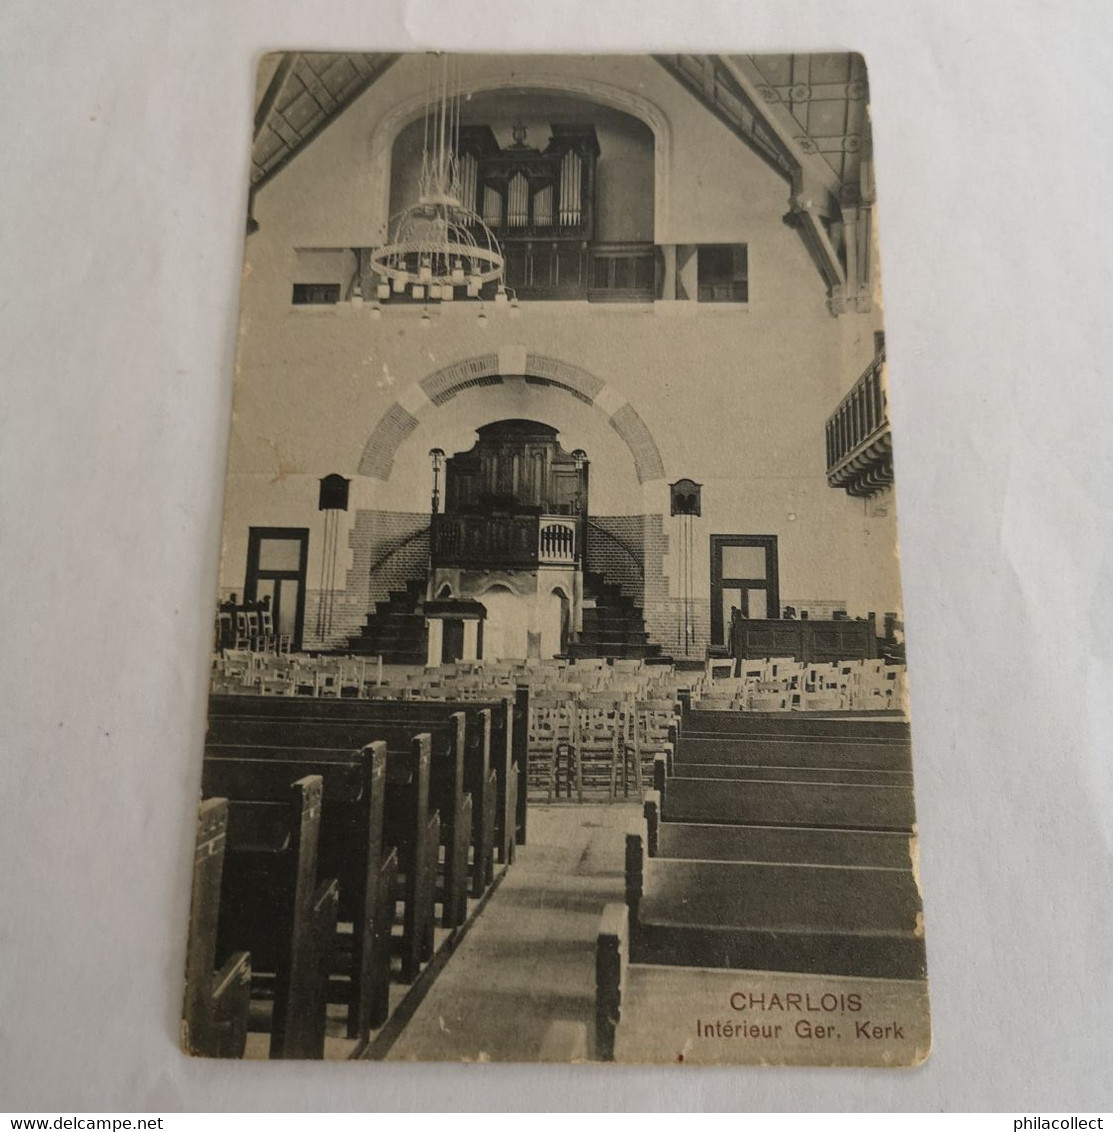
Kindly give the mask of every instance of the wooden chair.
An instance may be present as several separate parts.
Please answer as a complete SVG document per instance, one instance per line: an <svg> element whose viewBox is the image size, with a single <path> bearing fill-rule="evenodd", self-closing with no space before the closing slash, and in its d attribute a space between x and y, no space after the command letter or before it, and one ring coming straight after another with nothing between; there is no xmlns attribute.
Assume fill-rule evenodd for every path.
<svg viewBox="0 0 1113 1132"><path fill-rule="evenodd" d="M578 790L581 800L583 786L607 786L609 803L616 799L623 736L625 732L625 714L624 701L608 692L586 693L576 701L576 723L575 758Z"/></svg>
<svg viewBox="0 0 1113 1132"><path fill-rule="evenodd" d="M645 699L636 701L632 704L628 720L628 745L632 750L636 792L640 797L646 770L652 765L656 755L664 755L671 759L676 729L680 719L680 703L671 699Z"/></svg>
<svg viewBox="0 0 1113 1132"><path fill-rule="evenodd" d="M563 696L538 693L530 696L528 739L528 763L534 773L533 784L546 788L546 799L550 802L561 794L561 787L570 798L575 783L579 800L582 801L582 787L576 762L576 715L572 700Z"/></svg>

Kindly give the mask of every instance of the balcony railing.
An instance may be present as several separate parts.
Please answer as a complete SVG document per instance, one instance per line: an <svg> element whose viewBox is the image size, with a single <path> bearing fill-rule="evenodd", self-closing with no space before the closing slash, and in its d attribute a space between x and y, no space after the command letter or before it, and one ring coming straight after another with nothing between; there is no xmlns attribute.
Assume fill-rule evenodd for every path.
<svg viewBox="0 0 1113 1132"><path fill-rule="evenodd" d="M577 522L573 520L549 517L542 517L539 523L538 560L541 565L573 565L577 558Z"/></svg>
<svg viewBox="0 0 1113 1132"><path fill-rule="evenodd" d="M507 262L506 275L507 282L522 300L585 300L596 302L652 302L656 296L657 252L653 243L606 243L562 242L549 239L504 241L503 250Z"/></svg>
<svg viewBox="0 0 1113 1132"><path fill-rule="evenodd" d="M432 556L434 565L470 568L532 568L541 565L573 565L580 559L582 545L581 520L566 517L529 515L473 515L443 514L435 517Z"/></svg>
<svg viewBox="0 0 1113 1132"><path fill-rule="evenodd" d="M891 435L887 410L887 403L882 374L886 354L881 351L847 394L829 419L826 428L827 476L830 486L843 489L853 496L872 496L892 483Z"/></svg>

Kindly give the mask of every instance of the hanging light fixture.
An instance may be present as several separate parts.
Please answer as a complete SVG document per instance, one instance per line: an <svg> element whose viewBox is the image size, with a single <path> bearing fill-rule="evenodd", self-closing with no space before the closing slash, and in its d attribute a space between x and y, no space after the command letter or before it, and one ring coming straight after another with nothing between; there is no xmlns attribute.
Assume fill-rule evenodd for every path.
<svg viewBox="0 0 1113 1132"><path fill-rule="evenodd" d="M380 303L409 290L415 300L453 300L456 287L466 288L466 297L479 299L482 286L495 281L503 292L504 260L498 241L481 217L462 202L461 170L459 157L460 95L451 81L448 56L442 54L427 75L425 126L418 200L390 220L389 242L371 253L371 269L379 279L377 292Z"/></svg>

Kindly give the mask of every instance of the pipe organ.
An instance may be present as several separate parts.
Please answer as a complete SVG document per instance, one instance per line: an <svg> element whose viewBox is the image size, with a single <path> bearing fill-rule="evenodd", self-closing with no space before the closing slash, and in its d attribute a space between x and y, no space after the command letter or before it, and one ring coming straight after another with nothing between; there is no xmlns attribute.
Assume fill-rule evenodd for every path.
<svg viewBox="0 0 1113 1132"><path fill-rule="evenodd" d="M553 124L548 144L542 151L527 144L525 127L515 127L513 144L500 148L492 130L485 126L461 126L459 140L459 178L462 203L476 209L497 237L507 262L506 284L525 298L586 298L592 283L592 246L595 235L595 202L596 168L601 149L593 126Z"/></svg>

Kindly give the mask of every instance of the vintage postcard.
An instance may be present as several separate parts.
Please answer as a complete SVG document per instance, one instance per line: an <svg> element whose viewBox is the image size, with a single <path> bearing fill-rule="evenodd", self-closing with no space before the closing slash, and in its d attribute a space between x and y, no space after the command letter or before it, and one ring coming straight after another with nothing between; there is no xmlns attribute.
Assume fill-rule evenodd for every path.
<svg viewBox="0 0 1113 1132"><path fill-rule="evenodd" d="M544 56L281 52L262 59L257 82L240 329L182 1025L183 1049L209 1057L914 1066L929 1054L930 1028L910 746L868 80L856 54Z"/></svg>

